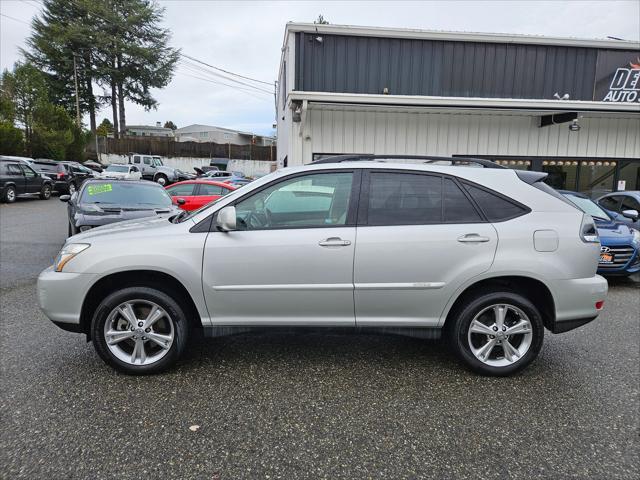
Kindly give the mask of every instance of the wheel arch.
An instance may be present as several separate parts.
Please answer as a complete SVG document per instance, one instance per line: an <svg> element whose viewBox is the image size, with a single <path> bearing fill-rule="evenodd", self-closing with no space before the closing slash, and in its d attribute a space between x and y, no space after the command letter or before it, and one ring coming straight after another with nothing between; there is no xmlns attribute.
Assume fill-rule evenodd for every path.
<svg viewBox="0 0 640 480"><path fill-rule="evenodd" d="M183 307L192 327L202 328L202 322L200 314L192 297L184 285L172 275L156 270L132 270L112 273L101 278L91 287L85 296L81 309L79 330L87 335L87 339L90 340L91 325L93 313L103 299L111 292L129 287L140 286L155 288L173 297Z"/></svg>
<svg viewBox="0 0 640 480"><path fill-rule="evenodd" d="M499 290L511 291L522 295L530 300L540 311L545 328L552 330L555 323L555 302L550 289L545 283L538 279L530 277L518 275L504 275L485 278L477 281L466 287L457 295L447 311L443 312L445 319L443 326L444 329L458 313L463 305L471 298L480 293Z"/></svg>

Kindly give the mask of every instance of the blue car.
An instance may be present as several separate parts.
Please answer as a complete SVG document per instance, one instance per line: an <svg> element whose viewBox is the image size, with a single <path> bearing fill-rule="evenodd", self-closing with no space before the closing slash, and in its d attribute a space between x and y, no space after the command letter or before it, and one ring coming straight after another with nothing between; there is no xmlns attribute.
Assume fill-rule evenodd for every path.
<svg viewBox="0 0 640 480"><path fill-rule="evenodd" d="M585 195L576 192L566 191L560 191L563 195L583 211L594 218L601 242L601 253L597 272L602 275L614 276L612 275L626 276L640 271L640 231L628 226L623 222L616 220L606 211Z"/></svg>

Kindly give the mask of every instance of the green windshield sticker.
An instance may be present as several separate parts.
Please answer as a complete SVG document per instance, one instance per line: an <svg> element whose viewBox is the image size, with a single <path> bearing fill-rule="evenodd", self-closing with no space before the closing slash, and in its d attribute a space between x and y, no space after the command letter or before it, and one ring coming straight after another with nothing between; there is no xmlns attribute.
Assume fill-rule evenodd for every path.
<svg viewBox="0 0 640 480"><path fill-rule="evenodd" d="M98 184L96 185L89 185L88 188L88 194L90 195L94 195L112 191L112 185L110 184Z"/></svg>

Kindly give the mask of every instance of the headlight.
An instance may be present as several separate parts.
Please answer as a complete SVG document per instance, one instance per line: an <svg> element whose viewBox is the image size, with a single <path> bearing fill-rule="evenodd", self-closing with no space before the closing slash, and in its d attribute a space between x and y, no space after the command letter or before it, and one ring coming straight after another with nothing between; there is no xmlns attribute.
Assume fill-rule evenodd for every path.
<svg viewBox="0 0 640 480"><path fill-rule="evenodd" d="M637 244L640 244L640 231L635 229L632 229L633 242Z"/></svg>
<svg viewBox="0 0 640 480"><path fill-rule="evenodd" d="M90 244L75 243L77 244L69 244L64 246L56 258L54 264L54 268L56 272L61 272L64 267L70 260L83 251L90 247Z"/></svg>

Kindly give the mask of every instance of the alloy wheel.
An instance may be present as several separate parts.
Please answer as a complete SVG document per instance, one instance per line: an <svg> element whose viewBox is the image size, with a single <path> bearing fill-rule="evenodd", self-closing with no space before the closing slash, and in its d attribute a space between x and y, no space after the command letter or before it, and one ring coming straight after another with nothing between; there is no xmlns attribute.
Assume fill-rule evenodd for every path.
<svg viewBox="0 0 640 480"><path fill-rule="evenodd" d="M112 354L121 361L131 365L149 365L158 361L168 353L173 343L175 336L173 323L167 312L157 304L151 301L138 299L127 301L119 305L111 311L104 325L104 336L107 347Z"/></svg>
<svg viewBox="0 0 640 480"><path fill-rule="evenodd" d="M469 326L467 337L469 347L473 355L484 364L495 367L502 367L514 364L526 354L531 346L533 338L532 323L526 314L518 307L508 304L497 304L486 307L474 317Z"/></svg>
<svg viewBox="0 0 640 480"><path fill-rule="evenodd" d="M6 197L8 202L12 202L15 201L16 197L16 191L10 188L11 189L8 189L6 193Z"/></svg>

